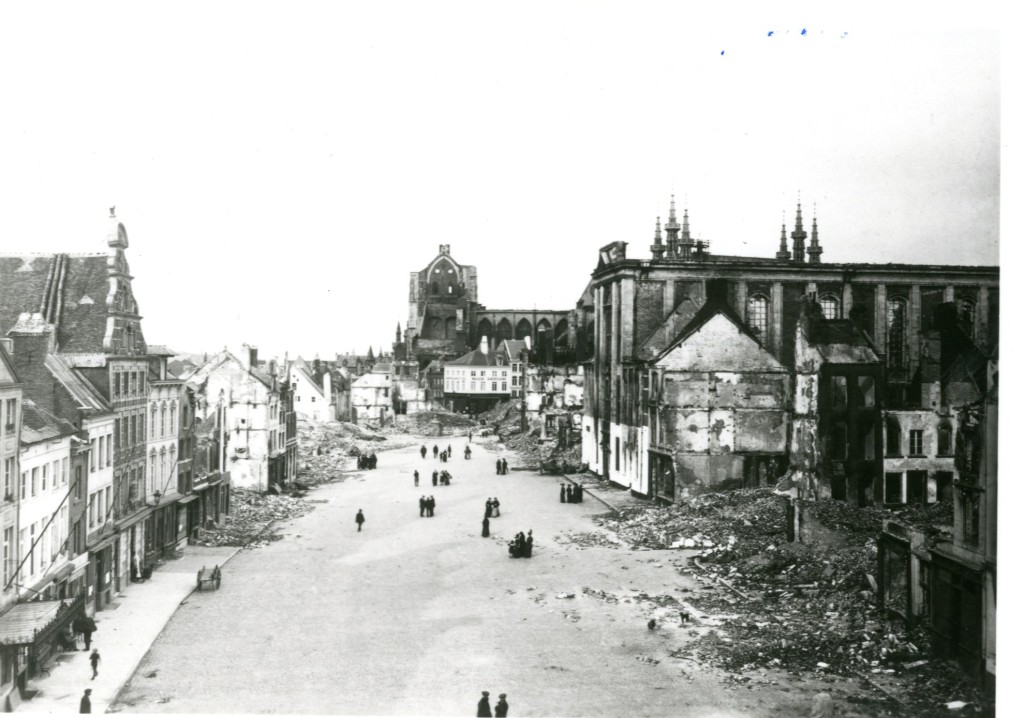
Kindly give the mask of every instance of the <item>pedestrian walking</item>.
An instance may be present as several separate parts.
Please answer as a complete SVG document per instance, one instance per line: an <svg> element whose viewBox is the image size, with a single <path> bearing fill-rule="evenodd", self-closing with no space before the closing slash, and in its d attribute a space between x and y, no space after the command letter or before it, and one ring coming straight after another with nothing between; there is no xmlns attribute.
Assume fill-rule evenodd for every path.
<svg viewBox="0 0 1024 718"><path fill-rule="evenodd" d="M93 649L92 653L90 654L89 659L93 672L92 679L96 678L98 674L98 666L100 662L101 658L99 653L97 649Z"/></svg>
<svg viewBox="0 0 1024 718"><path fill-rule="evenodd" d="M437 458L439 453L439 449L436 443L433 447L433 454L434 458Z"/></svg>
<svg viewBox="0 0 1024 718"><path fill-rule="evenodd" d="M485 515L482 522L482 537L489 537L489 518Z"/></svg>
<svg viewBox="0 0 1024 718"><path fill-rule="evenodd" d="M467 461L471 458L471 450L468 444L465 448L464 453L464 457Z"/></svg>
<svg viewBox="0 0 1024 718"><path fill-rule="evenodd" d="M362 526L365 521L364 515L361 509L359 509L356 516L355 520L357 524L357 531L361 532Z"/></svg>
<svg viewBox="0 0 1024 718"><path fill-rule="evenodd" d="M560 486L560 502L565 504L566 500L566 488L563 482Z"/></svg>
<svg viewBox="0 0 1024 718"><path fill-rule="evenodd" d="M492 714L489 699L489 692L483 690L481 699L478 703L476 716L479 718L492 718Z"/></svg>
<svg viewBox="0 0 1024 718"><path fill-rule="evenodd" d="M501 460L497 458L496 463L496 474L499 475L501 474Z"/></svg>
<svg viewBox="0 0 1024 718"><path fill-rule="evenodd" d="M451 445L449 444L447 448L447 454L450 458L452 455L453 454Z"/></svg>
<svg viewBox="0 0 1024 718"><path fill-rule="evenodd" d="M419 474L418 470L414 470L414 486L418 488L419 482Z"/></svg>
<svg viewBox="0 0 1024 718"><path fill-rule="evenodd" d="M425 512L427 503L425 497L421 495L419 501L419 505L420 517L424 517Z"/></svg>
<svg viewBox="0 0 1024 718"><path fill-rule="evenodd" d="M490 518L492 515L492 499L488 498L485 505L485 518Z"/></svg>
<svg viewBox="0 0 1024 718"><path fill-rule="evenodd" d="M421 445L420 454L421 452L421 458L425 459L426 453L427 453L427 449L425 445Z"/></svg>
<svg viewBox="0 0 1024 718"><path fill-rule="evenodd" d="M472 443L472 432L469 432L468 435L468 442Z"/></svg>
<svg viewBox="0 0 1024 718"><path fill-rule="evenodd" d="M532 557L532 550L533 542L532 529L529 531L524 543L524 555L527 559Z"/></svg>
<svg viewBox="0 0 1024 718"><path fill-rule="evenodd" d="M427 517L433 517L436 503L433 495L429 495L427 499Z"/></svg>
<svg viewBox="0 0 1024 718"><path fill-rule="evenodd" d="M502 458L501 460L502 470L502 474L508 475L508 464L506 459Z"/></svg>
<svg viewBox="0 0 1024 718"><path fill-rule="evenodd" d="M493 517L500 517L500 503L497 497L494 497L492 502L493 512Z"/></svg>
<svg viewBox="0 0 1024 718"><path fill-rule="evenodd" d="M509 709L509 705L506 700L506 694L503 693L499 695L499 699L494 708L494 714L495 718L507 718Z"/></svg>
<svg viewBox="0 0 1024 718"><path fill-rule="evenodd" d="M91 689L85 689L82 697L80 701L80 714L91 714L91 698L90 700Z"/></svg>
<svg viewBox="0 0 1024 718"><path fill-rule="evenodd" d="M438 483L438 477L439 475L437 470L434 470L433 474L432 475L432 485L437 487Z"/></svg>

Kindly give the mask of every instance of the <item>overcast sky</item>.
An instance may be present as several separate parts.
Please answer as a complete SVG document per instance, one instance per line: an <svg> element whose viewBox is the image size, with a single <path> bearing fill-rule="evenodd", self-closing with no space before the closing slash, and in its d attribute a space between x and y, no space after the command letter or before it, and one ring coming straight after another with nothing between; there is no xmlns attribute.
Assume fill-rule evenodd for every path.
<svg viewBox="0 0 1024 718"><path fill-rule="evenodd" d="M323 4L173 3L158 12L135 3L2 6L0 18L0 251L105 251L107 207L114 204L131 240L128 256L148 342L194 351L253 342L265 353L332 353L388 345L407 312L409 273L425 266L445 242L458 262L479 267L479 300L490 307L567 308L574 304L607 241L628 240L631 257L648 256L656 215L666 216L670 194L689 208L693 232L718 252L773 256L784 212L791 228L798 191L808 215L816 202L825 261L998 264L1000 145L1000 50L993 16L974 10L967 18L939 9L925 14L823 15L816 10L696 11L685 3L380 2Z"/></svg>

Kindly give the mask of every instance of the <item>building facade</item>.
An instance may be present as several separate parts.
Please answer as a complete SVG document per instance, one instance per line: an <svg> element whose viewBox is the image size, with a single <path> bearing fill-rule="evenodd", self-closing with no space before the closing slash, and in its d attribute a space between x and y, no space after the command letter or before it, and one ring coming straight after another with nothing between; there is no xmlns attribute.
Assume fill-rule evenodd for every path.
<svg viewBox="0 0 1024 718"><path fill-rule="evenodd" d="M817 218L813 219L809 245L799 206L791 251L784 231L775 258L713 256L707 243L690 235L688 212L680 226L672 206L664 242L659 224L649 259L627 259L625 241L603 246L591 283L594 312L594 359L587 364L587 392L584 415L584 458L595 471L645 496L663 495L657 489L670 471L674 498L732 481L749 484L751 471L771 482L790 472L803 495L860 501L879 500L883 493L881 410L904 411L920 409L926 333L934 329L935 311L943 302L956 306L958 325L986 353L998 345L999 271L994 267L822 263ZM778 431L794 433L787 447L778 453L785 461L754 460L760 449L713 443L694 443L689 423L657 424L669 405L685 410L693 397L661 392L658 362L680 335L691 329L708 300L709 286L720 287L721 301L741 325L734 333L752 340L777 363L777 372L788 375L793 409ZM709 380L705 392L718 391L713 375L734 373L743 368L741 359L725 355L704 368ZM808 299L815 305L816 337L804 337L806 355L798 359L798 328L809 319ZM706 469L694 470L695 453L703 453ZM872 407L865 407L863 393L871 382ZM614 468L616 440L619 446L619 469ZM839 399L840 387L846 387L846 400ZM771 402L790 402L774 394Z"/></svg>

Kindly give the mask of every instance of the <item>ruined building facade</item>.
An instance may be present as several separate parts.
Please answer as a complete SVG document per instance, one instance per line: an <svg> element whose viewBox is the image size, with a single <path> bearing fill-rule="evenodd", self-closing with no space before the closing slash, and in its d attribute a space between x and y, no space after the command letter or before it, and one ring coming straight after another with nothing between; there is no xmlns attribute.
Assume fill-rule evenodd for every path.
<svg viewBox="0 0 1024 718"><path fill-rule="evenodd" d="M577 359L577 346L586 346L586 342L577 342L585 330L585 324L578 319L585 311L533 309L489 309L478 302L478 277L476 267L459 263L451 256L450 245L440 245L438 255L423 269L411 273L408 316L403 343L405 347L404 356L416 360L420 369L425 369L432 361L445 362L456 359L478 347L482 338L487 337L494 348L505 340L521 340L530 337L533 349L533 361L540 363L563 363Z"/></svg>
<svg viewBox="0 0 1024 718"><path fill-rule="evenodd" d="M664 231L658 223L649 259L627 259L625 241L604 246L591 281L589 303L593 308L594 357L587 365L582 458L595 471L638 494L669 501L714 487L764 485L785 477L804 498L832 497L865 504L911 494L934 498L946 485L947 456L937 456L940 439L956 428L952 419L940 425L934 417L957 402L954 389L944 399L929 388L937 365L931 340L942 305L955 314L953 321L982 357L994 355L998 344L999 272L997 267L821 262L823 251L815 216L809 236L798 204L795 229L787 236L784 225L779 248L773 258L714 255L706 242L691 235L688 211L679 224L673 203ZM934 449L927 456L925 425L934 425ZM907 449L885 454L886 443Z"/></svg>

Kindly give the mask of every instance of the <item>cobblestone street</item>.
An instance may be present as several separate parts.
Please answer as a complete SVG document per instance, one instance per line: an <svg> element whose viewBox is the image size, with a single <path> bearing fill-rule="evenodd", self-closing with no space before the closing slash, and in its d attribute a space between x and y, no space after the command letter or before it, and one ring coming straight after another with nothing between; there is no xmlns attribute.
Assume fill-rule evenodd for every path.
<svg viewBox="0 0 1024 718"><path fill-rule="evenodd" d="M558 477L519 472L496 477L493 452L475 444L473 460L454 459L447 464L420 458L416 447L381 453L379 468L310 493L317 510L280 527L285 538L258 550L241 552L225 567L220 591L196 593L180 607L111 710L181 713L289 713L473 715L481 690L507 694L513 715L617 715L788 716L804 699L774 690L725 690L718 676L696 672L694 664L667 655L686 641L675 620L649 632L646 623L655 606L638 601L609 602L600 595L672 594L681 599L696 586L672 569L667 552L633 551L613 546L580 547L554 540L559 534L596 531L588 516L607 509L589 495L583 504L558 503ZM532 529L536 538L533 559L509 560L505 543L518 531ZM485 499L496 494L501 499L501 516L492 520L490 539L480 537ZM435 518L419 518L416 499L432 492L438 504ZM430 486L430 471L446 467L454 476L451 487ZM357 534L354 516L361 507L368 520ZM421 470L420 488L413 487L412 469ZM450 441L458 456L464 446L464 438Z"/></svg>

